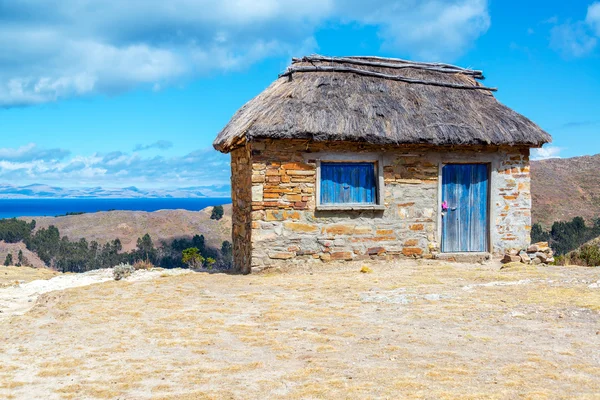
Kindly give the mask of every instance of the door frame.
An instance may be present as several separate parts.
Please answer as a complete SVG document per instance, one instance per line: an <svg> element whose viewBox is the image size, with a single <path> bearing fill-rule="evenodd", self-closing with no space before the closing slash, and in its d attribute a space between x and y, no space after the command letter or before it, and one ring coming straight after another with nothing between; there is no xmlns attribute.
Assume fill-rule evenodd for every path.
<svg viewBox="0 0 600 400"><path fill-rule="evenodd" d="M495 181L494 177L496 169L494 160L469 160L463 157L459 160L454 160L450 158L440 161L438 171L438 186L437 219L437 232L440 254L464 254L468 255L487 254L492 253L493 245L492 241L493 237L492 232L492 217L494 217L491 211L495 209L492 206L492 194L495 189ZM487 206L487 248L482 252L442 252L443 231L442 226L442 213L441 209L442 205L443 181L443 167L449 164L483 164L488 166L488 182L487 195L488 199Z"/></svg>

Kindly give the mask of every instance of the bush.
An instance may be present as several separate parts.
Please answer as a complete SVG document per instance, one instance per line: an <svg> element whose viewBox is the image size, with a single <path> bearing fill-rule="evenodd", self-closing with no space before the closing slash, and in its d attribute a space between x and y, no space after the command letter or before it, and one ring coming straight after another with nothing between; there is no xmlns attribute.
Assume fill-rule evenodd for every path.
<svg viewBox="0 0 600 400"><path fill-rule="evenodd" d="M113 268L113 275L115 280L117 281L127 277L131 275L135 271L134 267L129 264L127 264L121 263Z"/></svg>
<svg viewBox="0 0 600 400"><path fill-rule="evenodd" d="M139 260L141 261L136 261L133 266L134 269L137 270L149 270L156 267L149 261Z"/></svg>
<svg viewBox="0 0 600 400"><path fill-rule="evenodd" d="M216 220L220 220L223 216L224 211L222 205L218 205L218 206L213 207L212 213L210 218Z"/></svg>

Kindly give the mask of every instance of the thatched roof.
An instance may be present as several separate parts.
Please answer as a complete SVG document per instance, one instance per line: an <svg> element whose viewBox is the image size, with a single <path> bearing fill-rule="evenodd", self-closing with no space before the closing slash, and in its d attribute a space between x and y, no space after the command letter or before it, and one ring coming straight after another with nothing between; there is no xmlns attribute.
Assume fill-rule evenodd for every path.
<svg viewBox="0 0 600 400"><path fill-rule="evenodd" d="M449 145L517 145L538 147L551 141L551 137L533 122L498 102L491 93L497 89L482 86L478 81L483 79L483 73L445 64L413 62L395 59L371 57L353 57L337 58L313 56L293 60L292 65L262 93L243 106L219 134L213 145L218 151L227 152L247 141L260 138L303 139L318 141L345 141L392 145L414 144Z"/></svg>

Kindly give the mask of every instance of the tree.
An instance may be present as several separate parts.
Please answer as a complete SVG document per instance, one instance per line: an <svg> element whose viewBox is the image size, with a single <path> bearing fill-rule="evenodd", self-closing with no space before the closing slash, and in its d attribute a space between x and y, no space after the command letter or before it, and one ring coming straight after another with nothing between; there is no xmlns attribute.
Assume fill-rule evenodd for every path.
<svg viewBox="0 0 600 400"><path fill-rule="evenodd" d="M232 246L231 242L227 241L223 241L221 249L221 252L224 264L227 266L231 266L233 260L232 257Z"/></svg>
<svg viewBox="0 0 600 400"><path fill-rule="evenodd" d="M13 258L11 253L8 253L6 257L4 262L4 266L11 266L13 263Z"/></svg>
<svg viewBox="0 0 600 400"><path fill-rule="evenodd" d="M31 265L27 257L24 255L22 250L20 249L18 253L18 258L17 256L18 261L17 266L31 266Z"/></svg>
<svg viewBox="0 0 600 400"><path fill-rule="evenodd" d="M212 213L210 218L216 220L220 220L223 216L224 211L222 205L218 205L213 207Z"/></svg>
<svg viewBox="0 0 600 400"><path fill-rule="evenodd" d="M182 257L182 262L187 265L191 268L197 269L202 267L205 261L205 259L199 252L198 248L193 247L183 250Z"/></svg>
<svg viewBox="0 0 600 400"><path fill-rule="evenodd" d="M156 255L157 253L151 238L147 232L142 238L138 238L137 243L137 247L138 257L141 257L142 260L151 262L152 263L156 263Z"/></svg>

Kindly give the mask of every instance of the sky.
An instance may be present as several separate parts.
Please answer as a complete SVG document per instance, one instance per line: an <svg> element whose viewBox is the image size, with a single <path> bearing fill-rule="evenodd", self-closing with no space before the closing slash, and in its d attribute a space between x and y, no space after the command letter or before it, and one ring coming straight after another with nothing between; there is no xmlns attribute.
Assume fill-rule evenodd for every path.
<svg viewBox="0 0 600 400"><path fill-rule="evenodd" d="M498 86L497 99L537 123L554 137L552 144L534 152L534 158L570 157L600 153L600 1L426 0L175 0L0 0L0 184L24 185L38 183L69 187L116 187L169 188L226 184L229 180L229 158L212 149L212 141L238 108L265 89L289 64L291 57L316 53L330 56L371 55L405 58L420 61L440 61L483 70L487 86Z"/></svg>

